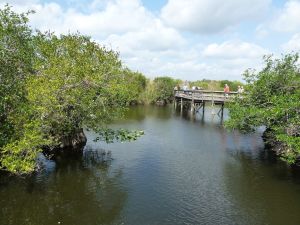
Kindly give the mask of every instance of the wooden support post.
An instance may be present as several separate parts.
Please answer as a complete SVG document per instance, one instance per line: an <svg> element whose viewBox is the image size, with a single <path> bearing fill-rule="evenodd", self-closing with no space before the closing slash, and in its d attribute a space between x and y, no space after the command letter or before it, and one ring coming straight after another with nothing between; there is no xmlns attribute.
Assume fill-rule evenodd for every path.
<svg viewBox="0 0 300 225"><path fill-rule="evenodd" d="M175 96L174 101L174 106L176 110L177 107L177 98Z"/></svg>
<svg viewBox="0 0 300 225"><path fill-rule="evenodd" d="M205 102L203 100L203 105L202 112L204 116L205 108Z"/></svg>
<svg viewBox="0 0 300 225"><path fill-rule="evenodd" d="M198 113L199 111L203 105L204 104L199 103L197 104L195 104L195 113Z"/></svg>
<svg viewBox="0 0 300 225"><path fill-rule="evenodd" d="M221 112L221 117L223 117L224 106L224 102L223 104L222 102L221 107L217 114L218 114L219 117Z"/></svg>
<svg viewBox="0 0 300 225"><path fill-rule="evenodd" d="M183 109L183 98L181 98L181 112Z"/></svg>
<svg viewBox="0 0 300 225"><path fill-rule="evenodd" d="M194 98L194 92L192 92L192 96L191 107L191 112L194 112L195 111Z"/></svg>
<svg viewBox="0 0 300 225"><path fill-rule="evenodd" d="M223 119L224 106L224 102L221 107L221 116Z"/></svg>
<svg viewBox="0 0 300 225"><path fill-rule="evenodd" d="M220 120L221 124L223 124L223 118L224 106L224 102L221 107L221 122Z"/></svg>
<svg viewBox="0 0 300 225"><path fill-rule="evenodd" d="M191 112L194 112L195 109L194 102L193 100L191 103Z"/></svg>

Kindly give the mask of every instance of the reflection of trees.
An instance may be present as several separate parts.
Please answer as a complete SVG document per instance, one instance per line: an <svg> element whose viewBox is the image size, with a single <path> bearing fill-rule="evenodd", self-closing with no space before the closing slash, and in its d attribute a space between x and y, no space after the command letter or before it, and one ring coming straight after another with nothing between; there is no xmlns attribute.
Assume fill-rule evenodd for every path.
<svg viewBox="0 0 300 225"><path fill-rule="evenodd" d="M126 192L122 186L122 171L111 171L109 166L110 161L106 159L103 163L102 153L97 154L89 152L85 152L83 156L72 158L57 158L57 163L54 171L50 172L46 170L42 174L36 175L26 179L14 179L5 186L0 187L0 201L1 205L0 224L19 224L59 224L81 224L111 224L117 220L126 200Z"/></svg>
<svg viewBox="0 0 300 225"><path fill-rule="evenodd" d="M134 106L130 107L127 111L126 109L124 116L124 120L125 118L127 122L129 120L141 121L145 119L146 117L145 111L145 107L144 106L140 107L142 106Z"/></svg>
<svg viewBox="0 0 300 225"><path fill-rule="evenodd" d="M298 189L292 183L298 179L293 175L294 173L283 163L277 160L273 154L263 149L263 144L259 147L252 138L258 138L255 136L248 136L246 137L241 135L239 138L233 137L233 141L243 142L238 149L227 149L228 153L231 157L224 162L222 169L223 173L224 187L225 194L230 201L232 206L231 212L228 216L237 224L298 224L300 220L299 212L300 208L298 200L300 196ZM225 137L228 142L232 137L232 133Z"/></svg>
<svg viewBox="0 0 300 225"><path fill-rule="evenodd" d="M170 119L172 115L171 107L173 106L168 105L166 106L148 106L144 107L145 109L145 115L148 117L153 117L159 119Z"/></svg>
<svg viewBox="0 0 300 225"><path fill-rule="evenodd" d="M152 117L160 119L170 119L172 115L170 108L172 106L162 106L162 107L150 105L151 106L135 106L131 107L126 111L125 112L124 117L122 121L118 121L118 125L119 124L123 122L128 122L128 120L137 121L141 121L145 119L147 116L147 118Z"/></svg>
<svg viewBox="0 0 300 225"><path fill-rule="evenodd" d="M164 107L156 106L158 107L153 107L153 113L152 111L150 115L151 115L155 118L162 119L170 119L172 115L171 111L169 107L170 106L162 106Z"/></svg>

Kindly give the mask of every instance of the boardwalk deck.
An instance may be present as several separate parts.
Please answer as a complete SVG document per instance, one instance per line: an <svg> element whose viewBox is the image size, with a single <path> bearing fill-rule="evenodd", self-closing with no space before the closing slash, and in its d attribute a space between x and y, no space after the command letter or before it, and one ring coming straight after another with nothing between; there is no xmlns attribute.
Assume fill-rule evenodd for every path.
<svg viewBox="0 0 300 225"><path fill-rule="evenodd" d="M235 92L231 92L226 95L226 97L223 91L218 91L196 90L177 90L175 91L174 92L174 103L176 108L178 104L181 105L181 109L183 109L183 105L186 103L190 103L191 108L190 106L192 112L197 112L202 108L204 114L204 112L206 103L210 103L212 106L217 105L221 105L221 108L218 114L221 112L223 117L223 111L225 102L229 102L233 100L233 98L239 93Z"/></svg>

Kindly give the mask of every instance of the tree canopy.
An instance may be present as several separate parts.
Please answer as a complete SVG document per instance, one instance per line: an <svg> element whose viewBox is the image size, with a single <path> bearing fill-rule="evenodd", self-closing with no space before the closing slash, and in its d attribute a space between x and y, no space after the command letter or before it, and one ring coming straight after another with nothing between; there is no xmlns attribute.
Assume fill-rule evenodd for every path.
<svg viewBox="0 0 300 225"><path fill-rule="evenodd" d="M107 124L121 116L129 102L136 98L137 94L145 85L145 79L143 75L125 68L119 58L118 53L101 46L90 38L77 33L57 36L50 32L43 33L39 32L32 32L28 24L27 14L16 14L7 5L0 13L0 96L0 167L14 173L28 173L34 171L36 167L36 158L39 152L43 151L44 146L52 147L61 146L63 142L84 128L91 129L99 133L99 139L109 142L115 139L123 141L136 139L141 133L122 130L115 131L107 128Z"/></svg>
<svg viewBox="0 0 300 225"><path fill-rule="evenodd" d="M230 106L230 118L226 125L227 127L236 128L246 132L254 129L259 126L266 126L268 132L272 133L272 138L266 141L281 143L280 155L291 164L295 162L300 153L300 77L299 54L288 54L279 59L275 59L271 56L265 56L265 67L260 71L248 70L244 73L244 77L247 83L246 89L246 93L242 98L238 98L236 102Z"/></svg>

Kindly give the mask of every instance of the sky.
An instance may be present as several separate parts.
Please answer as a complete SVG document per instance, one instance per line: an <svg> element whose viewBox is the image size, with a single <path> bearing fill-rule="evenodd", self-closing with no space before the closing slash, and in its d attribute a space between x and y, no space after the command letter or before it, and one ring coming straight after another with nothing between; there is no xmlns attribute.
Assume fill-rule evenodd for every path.
<svg viewBox="0 0 300 225"><path fill-rule="evenodd" d="M7 3L12 6L14 11L25 12L31 9L35 10L35 14L30 15L30 27L44 31L50 30L58 34L78 31L83 34L89 36L100 44L119 52L124 65L135 71L143 72L149 79L158 76L168 76L185 80L213 79L242 80L242 73L249 68L260 70L263 65L263 56L271 54L278 58L285 54L300 51L300 0L163 0L24 0L0 0L1 8Z"/></svg>

